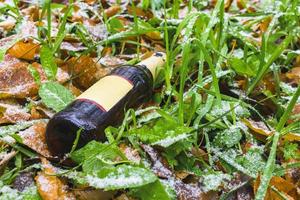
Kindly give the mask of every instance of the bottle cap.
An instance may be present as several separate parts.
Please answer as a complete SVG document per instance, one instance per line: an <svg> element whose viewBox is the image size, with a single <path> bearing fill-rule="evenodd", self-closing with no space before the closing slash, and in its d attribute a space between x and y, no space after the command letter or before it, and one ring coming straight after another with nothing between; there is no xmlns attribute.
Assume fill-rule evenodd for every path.
<svg viewBox="0 0 300 200"><path fill-rule="evenodd" d="M142 65L147 67L150 71L153 77L154 80L160 69L161 68L164 66L166 57L166 54L162 52L155 52L153 55L146 59L141 61L136 65Z"/></svg>

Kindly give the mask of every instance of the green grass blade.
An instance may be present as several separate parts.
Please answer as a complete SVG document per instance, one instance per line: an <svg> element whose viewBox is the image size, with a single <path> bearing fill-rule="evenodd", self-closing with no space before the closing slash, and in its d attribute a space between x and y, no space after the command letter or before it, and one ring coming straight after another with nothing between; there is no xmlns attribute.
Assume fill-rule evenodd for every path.
<svg viewBox="0 0 300 200"><path fill-rule="evenodd" d="M255 79L251 84L247 92L248 95L252 93L252 92L260 81L261 81L264 75L267 71L271 65L282 53L285 50L292 40L293 39L292 34L289 34L285 39L273 53L271 56L259 71L258 74Z"/></svg>
<svg viewBox="0 0 300 200"><path fill-rule="evenodd" d="M217 77L215 68L212 62L212 59L209 54L206 48L199 42L198 44L204 55L204 57L209 66L210 71L213 79L213 86L216 93L217 101L217 105L221 106L221 96L219 87L218 83L218 79Z"/></svg>
<svg viewBox="0 0 300 200"><path fill-rule="evenodd" d="M188 69L188 65L190 60L190 55L189 57L190 51L190 43L188 42L186 43L185 43L183 47L183 51L182 55L183 59L182 64L180 68L180 86L179 93L179 120L180 124L184 125L184 104L183 99L184 87L186 79L186 77Z"/></svg>
<svg viewBox="0 0 300 200"><path fill-rule="evenodd" d="M298 87L297 90L293 96L280 120L276 127L276 131L273 137L272 145L271 149L266 166L261 179L261 183L260 184L256 195L255 200L263 200L267 190L270 180L272 177L273 172L275 164L277 145L280 137L280 133L289 117L300 95L300 87Z"/></svg>
<svg viewBox="0 0 300 200"><path fill-rule="evenodd" d="M73 7L73 4L72 4L70 5L69 5L67 10L65 12L61 22L60 25L57 35L57 37L54 43L52 50L53 53L55 53L59 47L65 36L66 35L65 28L67 20L67 18L69 14Z"/></svg>

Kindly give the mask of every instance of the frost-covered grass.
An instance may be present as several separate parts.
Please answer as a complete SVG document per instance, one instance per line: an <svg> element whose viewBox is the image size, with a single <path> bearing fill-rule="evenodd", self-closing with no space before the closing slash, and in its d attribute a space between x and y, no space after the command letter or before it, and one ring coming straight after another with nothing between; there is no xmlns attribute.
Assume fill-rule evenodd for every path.
<svg viewBox="0 0 300 200"><path fill-rule="evenodd" d="M223 199L230 196L234 199L235 192L254 184L260 179L253 197L258 200L264 199L268 189L274 191L281 196L287 195L275 185L269 186L271 178L276 176L288 180L284 175L286 169L299 168L299 113L294 113L294 107L298 105L300 92L299 75L292 70L299 67L299 37L300 5L298 0L250 1L178 1L156 1L144 0L139 2L133 1L125 5L121 1L117 1L112 5L96 2L89 4L84 1L77 2L69 1L69 5L53 4L49 1L45 1L37 7L42 17L35 22L44 25L37 28L37 35L29 37L39 45L38 59L27 61L29 65L28 69L39 89L37 94L16 101L29 111L34 108L42 113L42 118L47 118L65 107L75 98L69 86L76 83L75 79L84 76L84 72L74 75L65 83L59 83L57 76L62 65L73 58L77 61L86 55L98 64L101 58L118 59L127 64L137 64L142 57L155 51L166 51L166 64L155 82L153 97L149 102L136 109L127 111L121 126L106 128L107 142L91 142L80 149L76 149L78 139L74 144L69 156L77 165L73 168L67 168L61 163L56 164L57 173L50 176L66 177L73 190L84 186L107 190L116 190L129 196L145 200L152 199L172 199L192 193L213 191L217 198ZM12 189L13 182L20 173L29 167L38 155L23 145L18 133L41 120L36 120L0 125L0 156L4 159L7 152L15 151L16 156L0 167L0 199L21 199L29 192L38 198L35 185L22 192ZM21 28L26 21L16 0L6 5L0 5L0 24L8 19L15 22L16 27L9 31L0 31L1 37L23 33ZM3 61L8 49L17 41L13 40L0 47L0 61ZM35 61L41 64L47 80L43 82L38 72L32 65ZM80 48L72 46L76 51L63 51L61 42L67 42L71 45L80 43ZM107 11L114 6L121 10L110 16ZM4 115L6 108L0 105L0 120ZM8 98L0 87L0 100ZM89 30L91 23L95 31L101 28L98 33ZM131 149L121 149L122 145ZM34 169L34 174L41 169ZM251 190L246 195L253 195Z"/></svg>

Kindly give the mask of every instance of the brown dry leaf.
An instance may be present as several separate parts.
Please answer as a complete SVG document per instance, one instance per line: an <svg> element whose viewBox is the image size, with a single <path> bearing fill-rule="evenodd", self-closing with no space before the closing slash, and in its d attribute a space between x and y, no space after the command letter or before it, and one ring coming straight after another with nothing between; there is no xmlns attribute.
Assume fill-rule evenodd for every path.
<svg viewBox="0 0 300 200"><path fill-rule="evenodd" d="M167 164L154 148L148 145L144 145L144 144L140 146L143 148L143 149L148 155L152 164L151 168L152 170L158 177L167 179L173 176L174 176L174 174L173 172Z"/></svg>
<svg viewBox="0 0 300 200"><path fill-rule="evenodd" d="M106 26L103 24L96 24L96 25L88 23L85 23L85 26L88 31L94 40L102 40L106 38L107 38L108 34L108 32Z"/></svg>
<svg viewBox="0 0 300 200"><path fill-rule="evenodd" d="M228 11L230 8L232 4L233 0L228 0L225 2L225 6L224 4L225 11Z"/></svg>
<svg viewBox="0 0 300 200"><path fill-rule="evenodd" d="M19 191L23 191L27 188L33 185L34 185L34 173L32 172L20 172L16 177L13 182L12 184L14 189L17 189Z"/></svg>
<svg viewBox="0 0 300 200"><path fill-rule="evenodd" d="M0 93L0 99L11 98L21 98L32 97L38 94L38 86L35 82L32 76L28 70L28 66L29 64L11 56L12 55L6 55L3 62L0 63L0 86L1 84ZM56 78L61 84L69 79L69 74L59 68L58 67L58 72ZM38 72L40 76L42 82L45 82L47 79L45 74L40 64L36 63L31 64Z"/></svg>
<svg viewBox="0 0 300 200"><path fill-rule="evenodd" d="M28 112L27 114L27 110L13 100L0 100L0 124L13 123L30 120L31 116Z"/></svg>
<svg viewBox="0 0 300 200"><path fill-rule="evenodd" d="M3 62L1 63L0 64L0 85L2 86L0 89L0 99L13 97L18 98L23 98L31 96L37 95L38 87L35 83L33 78L29 72L27 68L29 63L23 62L9 55L6 55ZM41 80L45 80L46 79L42 76L41 75Z"/></svg>
<svg viewBox="0 0 300 200"><path fill-rule="evenodd" d="M97 2L99 1L96 0L84 0L84 2L90 5L92 5Z"/></svg>
<svg viewBox="0 0 300 200"><path fill-rule="evenodd" d="M28 6L28 7L21 10L22 14L27 16L30 21L37 21L39 18L39 6L37 5L31 5L33 6Z"/></svg>
<svg viewBox="0 0 300 200"><path fill-rule="evenodd" d="M0 31L1 29L5 31L9 31L14 28L14 27L16 23L17 22L13 19L10 18L4 21L0 22Z"/></svg>
<svg viewBox="0 0 300 200"><path fill-rule="evenodd" d="M74 57L68 60L62 68L66 70L75 77L74 82L75 86L77 86L82 89L86 89L90 87L92 85L98 80L105 75L110 72L110 69L101 67L101 65L100 65L94 61L94 59L89 56L82 56L78 58Z"/></svg>
<svg viewBox="0 0 300 200"><path fill-rule="evenodd" d="M286 194L291 197L293 197L290 199L298 199L297 197L297 193L296 188L294 184L280 177L276 176L272 177L272 178L270 182L270 186L271 185L275 186L278 190Z"/></svg>
<svg viewBox="0 0 300 200"><path fill-rule="evenodd" d="M286 75L287 78L290 79L291 82L294 83L299 84L300 82L300 67L295 67L290 70L292 71L287 72Z"/></svg>
<svg viewBox="0 0 300 200"><path fill-rule="evenodd" d="M51 165L49 161L44 158L41 158L43 166L43 171L38 173L38 174L35 178L36 183L38 191L43 200L75 200L75 196L70 192L68 190L68 186L60 179L56 176L54 175L56 172L55 168Z"/></svg>
<svg viewBox="0 0 300 200"><path fill-rule="evenodd" d="M11 36L0 39L0 49L7 49L11 47L18 39L18 35L11 35Z"/></svg>
<svg viewBox="0 0 300 200"><path fill-rule="evenodd" d="M7 164L10 160L14 158L17 153L18 152L12 151L11 152L3 154L0 155L0 175L2 175L4 170L5 170L5 168Z"/></svg>
<svg viewBox="0 0 300 200"><path fill-rule="evenodd" d="M246 126L256 133L258 133L265 136L269 136L273 134L272 130L269 130L268 128L263 122L259 121L259 122L251 120L252 119L247 120L249 119L242 119L242 120Z"/></svg>
<svg viewBox="0 0 300 200"><path fill-rule="evenodd" d="M119 145L120 149L124 155L125 155L128 160L133 162L137 164L139 164L141 160L141 158L139 154L137 149L133 149L133 148L123 143Z"/></svg>
<svg viewBox="0 0 300 200"><path fill-rule="evenodd" d="M21 59L30 60L28 61L34 60L34 57L36 52L39 47L39 45L34 43L31 39L30 41L24 42L26 41L20 41L14 44L7 52L8 53L13 56L17 58Z"/></svg>
<svg viewBox="0 0 300 200"><path fill-rule="evenodd" d="M265 138L272 135L274 131L275 130L269 130L266 125L262 122L252 121L254 120L248 119L242 119L242 121L249 129L253 131L253 132L257 137L258 139L265 140ZM300 135L296 133L288 133L281 137L284 139L290 141L300 141Z"/></svg>
<svg viewBox="0 0 300 200"><path fill-rule="evenodd" d="M264 199L267 200L280 200L282 199L280 195L270 187L273 187L279 191L281 193L289 200L294 200L298 199L297 192L297 191L294 185L281 177L275 176L273 177L272 177L269 184L269 189L268 187L267 192ZM260 176L258 176L253 185L254 191L256 193L260 184Z"/></svg>
<svg viewBox="0 0 300 200"><path fill-rule="evenodd" d="M206 161L208 161L208 153L203 150L204 149L198 148L193 147L191 151L191 152L193 155L194 156L197 158L201 158L205 160Z"/></svg>
<svg viewBox="0 0 300 200"><path fill-rule="evenodd" d="M177 199L182 200L200 199L207 200L211 199L215 199L214 196L216 195L208 195L208 193L204 193L200 188L198 184L187 184L177 179L174 184L177 197Z"/></svg>
<svg viewBox="0 0 300 200"><path fill-rule="evenodd" d="M61 43L60 48L62 50L72 51L76 52L85 50L88 49L81 44L83 43L80 43L76 42L78 43L65 42L65 41Z"/></svg>
<svg viewBox="0 0 300 200"><path fill-rule="evenodd" d="M102 57L99 61L100 64L105 67L116 67L121 65L125 65L126 64L126 60L111 56L104 56L106 57Z"/></svg>
<svg viewBox="0 0 300 200"><path fill-rule="evenodd" d="M185 179L186 178L191 174L185 171L181 170L182 171L176 171L175 174L176 178L180 179L181 180Z"/></svg>
<svg viewBox="0 0 300 200"><path fill-rule="evenodd" d="M239 9L241 10L245 8L247 6L244 2L244 0L237 0L236 2Z"/></svg>
<svg viewBox="0 0 300 200"><path fill-rule="evenodd" d="M160 155L157 150L152 147L148 145L142 144L141 146L143 149L147 154L148 155L152 165L151 164L151 169L158 177L171 180L174 182L175 192L176 190L177 199L183 200L198 199L208 200L209 199L215 199L212 197L218 194L214 193L216 194L209 194L205 193L200 189L199 184L191 183L186 183L176 177L174 173L169 167L167 163Z"/></svg>
<svg viewBox="0 0 300 200"><path fill-rule="evenodd" d="M300 168L288 168L286 171L285 176L286 180L290 182L291 183L292 183L299 188L300 188ZM292 161L289 161L289 164L295 163L299 161L294 160L290 160Z"/></svg>
<svg viewBox="0 0 300 200"><path fill-rule="evenodd" d="M72 82L69 82L63 85L67 88L67 89L71 91L74 96L79 96L82 92L82 91L73 85Z"/></svg>
<svg viewBox="0 0 300 200"><path fill-rule="evenodd" d="M34 106L34 108L37 112L43 116L43 118L52 118L55 113L52 109L47 108L43 103L39 103L38 105Z"/></svg>
<svg viewBox="0 0 300 200"><path fill-rule="evenodd" d="M259 26L260 26L260 29L262 33L266 32L267 28L268 28L270 23L272 19L272 17L268 17L262 21Z"/></svg>
<svg viewBox="0 0 300 200"><path fill-rule="evenodd" d="M41 155L45 157L51 157L51 155L46 144L45 132L46 128L46 123L44 122L38 122L29 128L23 131L19 132L19 134L22 139L24 144L32 149Z"/></svg>
<svg viewBox="0 0 300 200"><path fill-rule="evenodd" d="M134 15L148 19L151 19L153 16L152 12L148 10L146 11L141 8L137 7L127 6L127 8L128 14L133 15Z"/></svg>
<svg viewBox="0 0 300 200"><path fill-rule="evenodd" d="M35 106L32 106L31 111L30 109L31 119L39 119L47 117L45 116L44 116L39 112Z"/></svg>
<svg viewBox="0 0 300 200"><path fill-rule="evenodd" d="M118 5L114 5L104 10L104 12L107 18L109 18L115 15L119 12L121 11L121 7Z"/></svg>

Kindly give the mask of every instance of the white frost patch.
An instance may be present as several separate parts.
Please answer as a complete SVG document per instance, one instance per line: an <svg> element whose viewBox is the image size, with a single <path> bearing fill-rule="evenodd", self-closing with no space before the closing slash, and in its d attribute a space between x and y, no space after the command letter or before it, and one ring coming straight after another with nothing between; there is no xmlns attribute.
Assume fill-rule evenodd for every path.
<svg viewBox="0 0 300 200"><path fill-rule="evenodd" d="M203 189L205 193L206 192L213 190L217 190L219 186L225 182L225 181L229 181L231 178L231 176L227 174L219 173L215 173L217 174L212 174L206 175L204 176L202 181L204 185Z"/></svg>
<svg viewBox="0 0 300 200"><path fill-rule="evenodd" d="M239 105L237 107L237 103L233 103L232 107L230 106L230 102L226 101L222 101L221 104L222 104L221 107L214 107L211 112L212 115L216 117L219 117L223 115L227 112L231 110L233 106L234 108L235 106L234 111L237 116L243 116L248 114L248 111ZM229 114L230 116L230 113Z"/></svg>
<svg viewBox="0 0 300 200"><path fill-rule="evenodd" d="M0 141L2 141L8 144L14 144L15 143L15 139L10 136L5 136L1 138L0 137Z"/></svg>
<svg viewBox="0 0 300 200"><path fill-rule="evenodd" d="M37 194L37 187L35 186L34 185L27 188L22 192L20 192L6 185L4 185L0 180L0 200L22 200L24 199L24 195L29 194L29 195L33 195ZM27 198L29 197L27 196L26 196Z"/></svg>
<svg viewBox="0 0 300 200"><path fill-rule="evenodd" d="M0 197L1 200L3 199L4 200L5 198L10 199L14 199L19 200L23 199L19 196L18 191L17 191L13 189L8 186L5 186L5 185L1 187L0 190L0 194L3 194Z"/></svg>
<svg viewBox="0 0 300 200"><path fill-rule="evenodd" d="M52 183L43 175L39 175L41 176L38 176L37 181L40 185L40 189L45 192L47 192L51 191L53 186L52 187Z"/></svg>
<svg viewBox="0 0 300 200"><path fill-rule="evenodd" d="M113 188L118 187L116 188L127 186L125 185L130 185L134 184L135 185L139 185L143 183L143 179L140 177L133 177L119 176L117 177L115 176L103 178L93 177L95 176L88 175L86 178L90 186L92 186L96 188Z"/></svg>
<svg viewBox="0 0 300 200"><path fill-rule="evenodd" d="M178 141L188 138L188 137L192 135L184 133L174 137L175 136L169 136L163 139L153 143L150 145L158 145L163 147L167 147L173 144Z"/></svg>
<svg viewBox="0 0 300 200"><path fill-rule="evenodd" d="M245 133L249 132L248 131L248 127L243 123L239 121L236 123L236 127L243 131Z"/></svg>
<svg viewBox="0 0 300 200"><path fill-rule="evenodd" d="M108 174L99 175L104 177L99 177L98 173L92 175L88 174L85 178L86 181L89 185L99 189L117 189L135 187L141 186L155 181L157 178L153 173L145 169L137 167L134 167L126 165L122 165L115 168L113 168L109 170Z"/></svg>

